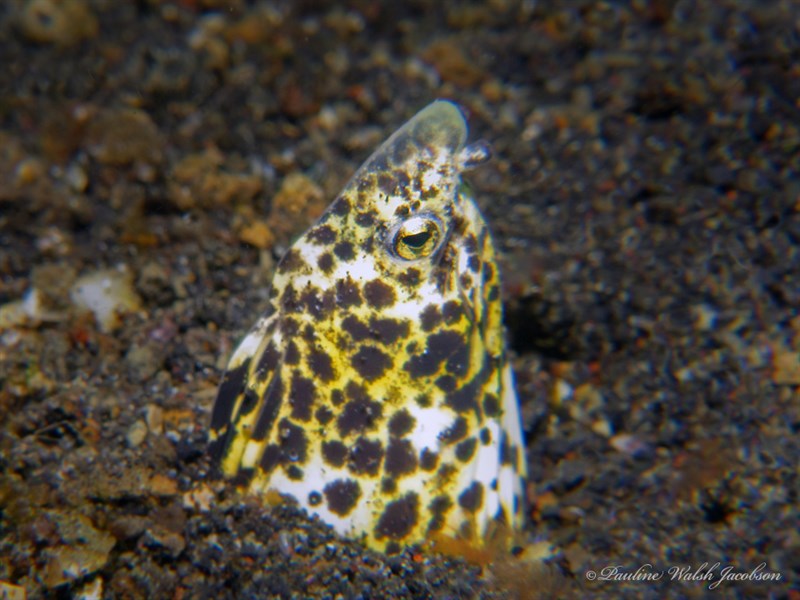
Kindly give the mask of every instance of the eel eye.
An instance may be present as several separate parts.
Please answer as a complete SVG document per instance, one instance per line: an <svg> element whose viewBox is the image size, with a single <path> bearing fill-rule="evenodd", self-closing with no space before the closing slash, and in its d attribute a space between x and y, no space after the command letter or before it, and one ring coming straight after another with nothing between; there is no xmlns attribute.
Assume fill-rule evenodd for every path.
<svg viewBox="0 0 800 600"><path fill-rule="evenodd" d="M415 260L431 256L437 248L440 238L440 225L438 221L428 216L414 216L402 223L395 232L392 243L394 253L399 257L406 260Z"/></svg>

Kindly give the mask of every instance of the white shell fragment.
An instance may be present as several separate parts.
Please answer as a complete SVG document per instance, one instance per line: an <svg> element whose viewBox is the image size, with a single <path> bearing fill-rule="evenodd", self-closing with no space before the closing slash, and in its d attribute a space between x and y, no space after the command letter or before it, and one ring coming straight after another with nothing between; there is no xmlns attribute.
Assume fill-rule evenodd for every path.
<svg viewBox="0 0 800 600"><path fill-rule="evenodd" d="M141 301L134 288L132 276L126 268L100 270L84 275L77 280L71 289L70 295L73 302L78 307L92 312L101 330L107 333L111 332L121 325L120 316L127 312L134 312L141 309Z"/></svg>

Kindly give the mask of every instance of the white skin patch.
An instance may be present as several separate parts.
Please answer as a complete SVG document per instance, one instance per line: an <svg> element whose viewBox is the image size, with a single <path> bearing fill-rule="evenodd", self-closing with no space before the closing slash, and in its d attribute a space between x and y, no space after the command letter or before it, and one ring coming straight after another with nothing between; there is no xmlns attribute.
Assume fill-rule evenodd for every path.
<svg viewBox="0 0 800 600"><path fill-rule="evenodd" d="M438 453L440 449L440 444L437 436L442 432L446 430L452 425L454 418L452 411L435 408L423 408L413 405L408 407L408 411L416 421L416 425L408 437L420 453L423 449L428 448L432 451Z"/></svg>

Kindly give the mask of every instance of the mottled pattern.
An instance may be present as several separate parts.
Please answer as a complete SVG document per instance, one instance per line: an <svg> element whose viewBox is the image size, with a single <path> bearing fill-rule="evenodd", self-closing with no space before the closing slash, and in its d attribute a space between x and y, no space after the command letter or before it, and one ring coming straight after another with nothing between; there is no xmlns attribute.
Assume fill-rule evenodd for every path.
<svg viewBox="0 0 800 600"><path fill-rule="evenodd" d="M235 351L220 388L211 421L211 451L224 472L254 493L274 491L291 497L346 536L363 537L370 546L389 552L442 535L480 545L493 521L517 530L522 524L521 478L526 474L519 413L511 372L505 357L497 264L488 228L460 177L461 171L488 158L485 146L464 146L468 129L461 113L454 104L439 100L423 110L387 140L363 165L317 223L294 244L277 266L268 309Z"/></svg>

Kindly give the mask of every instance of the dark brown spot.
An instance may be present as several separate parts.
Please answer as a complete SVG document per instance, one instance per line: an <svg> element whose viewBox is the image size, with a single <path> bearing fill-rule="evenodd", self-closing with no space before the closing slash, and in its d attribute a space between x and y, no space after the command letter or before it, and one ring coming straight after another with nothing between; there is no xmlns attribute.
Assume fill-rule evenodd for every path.
<svg viewBox="0 0 800 600"><path fill-rule="evenodd" d="M295 481L301 481L304 477L304 473L302 469L295 465L291 465L286 469L286 473L289 479Z"/></svg>
<svg viewBox="0 0 800 600"><path fill-rule="evenodd" d="M472 277L467 273L463 273L459 278L459 282L462 289L468 290L472 288L473 282Z"/></svg>
<svg viewBox="0 0 800 600"><path fill-rule="evenodd" d="M345 480L338 479L325 486L323 490L330 511L341 516L345 516L352 511L361 495L361 491L358 482L350 479Z"/></svg>
<svg viewBox="0 0 800 600"><path fill-rule="evenodd" d="M456 387L457 382L453 376L449 375L443 375L436 379L435 383L440 389L446 393L452 392Z"/></svg>
<svg viewBox="0 0 800 600"><path fill-rule="evenodd" d="M342 309L344 309L355 306L360 306L362 302L358 284L349 276L346 279L338 280L336 284L336 304Z"/></svg>
<svg viewBox="0 0 800 600"><path fill-rule="evenodd" d="M477 444L477 440L473 437L471 437L457 444L455 452L456 458L462 462L468 462L473 457Z"/></svg>
<svg viewBox="0 0 800 600"><path fill-rule="evenodd" d="M396 209L394 215L397 217L402 218L407 217L410 213L409 207L405 204L400 204Z"/></svg>
<svg viewBox="0 0 800 600"><path fill-rule="evenodd" d="M428 201L436 198L440 193L440 187L436 185L432 185L422 190L421 196L423 200Z"/></svg>
<svg viewBox="0 0 800 600"><path fill-rule="evenodd" d="M437 468L439 458L438 454L432 451L427 447L423 449L420 455L420 459L419 463L421 468L426 471L431 472Z"/></svg>
<svg viewBox="0 0 800 600"><path fill-rule="evenodd" d="M358 226L366 228L372 226L374 222L374 215L372 211L367 212L358 212L355 218L355 222Z"/></svg>
<svg viewBox="0 0 800 600"><path fill-rule="evenodd" d="M470 357L468 344L460 344L448 358L446 364L446 368L447 372L452 374L458 378L462 378L466 376L469 370L469 363Z"/></svg>
<svg viewBox="0 0 800 600"><path fill-rule="evenodd" d="M458 501L462 508L467 511L473 513L477 512L481 507L483 503L483 486L479 481L475 481L459 495Z"/></svg>
<svg viewBox="0 0 800 600"><path fill-rule="evenodd" d="M378 473L384 453L382 445L379 440L370 440L361 436L350 451L348 465L349 470L356 475L364 474L374 476Z"/></svg>
<svg viewBox="0 0 800 600"><path fill-rule="evenodd" d="M318 407L315 413L315 417L318 422L322 425L326 425L333 419L334 415L330 408L325 405Z"/></svg>
<svg viewBox="0 0 800 600"><path fill-rule="evenodd" d="M373 427L374 423L382 416L382 407L380 403L370 400L363 388L351 382L346 389L346 394L349 399L337 421L337 425L340 434L343 438L352 433L360 433Z"/></svg>
<svg viewBox="0 0 800 600"><path fill-rule="evenodd" d="M432 405L432 401L429 395L425 394L420 394L414 398L415 401L418 406L422 408L427 408Z"/></svg>
<svg viewBox="0 0 800 600"><path fill-rule="evenodd" d="M413 416L405 409L400 409L390 419L388 427L391 435L398 437L402 437L411 432L416 422Z"/></svg>
<svg viewBox="0 0 800 600"><path fill-rule="evenodd" d="M308 494L308 502L310 506L317 506L321 503L322 499L322 495L317 491L313 491Z"/></svg>
<svg viewBox="0 0 800 600"><path fill-rule="evenodd" d="M464 237L463 242L465 251L470 254L477 254L478 248L478 243L477 239L473 233L471 233Z"/></svg>
<svg viewBox="0 0 800 600"><path fill-rule="evenodd" d="M420 316L420 321L424 331L431 331L441 323L442 317L438 305L430 304L425 307Z"/></svg>
<svg viewBox="0 0 800 600"><path fill-rule="evenodd" d="M294 248L290 248L281 259L277 267L277 272L281 274L290 273L297 273L305 267L307 266L299 250Z"/></svg>
<svg viewBox="0 0 800 600"><path fill-rule="evenodd" d="M321 270L326 274L330 274L334 267L334 261L333 256L327 252L318 257L317 264L320 270Z"/></svg>
<svg viewBox="0 0 800 600"><path fill-rule="evenodd" d="M408 289L413 289L419 286L421 279L421 274L419 270L412 267L397 276L397 279L399 283Z"/></svg>
<svg viewBox="0 0 800 600"><path fill-rule="evenodd" d="M445 403L454 410L459 413L463 413L472 410L479 411L478 398L481 392L481 385L483 382L477 376L457 390L446 395Z"/></svg>
<svg viewBox="0 0 800 600"><path fill-rule="evenodd" d="M493 302L497 301L499 297L499 287L496 285L492 285L489 290L487 296L488 301Z"/></svg>
<svg viewBox="0 0 800 600"><path fill-rule="evenodd" d="M281 332L283 333L288 337L293 337L298 334L299 328L299 324L297 320L293 318L287 317L283 317L281 321Z"/></svg>
<svg viewBox="0 0 800 600"><path fill-rule="evenodd" d="M409 360L402 367L415 378L432 375L438 370L438 362L434 360L431 354L427 352L411 356Z"/></svg>
<svg viewBox="0 0 800 600"><path fill-rule="evenodd" d="M303 428L291 422L289 419L283 418L278 425L278 431L280 442L281 458L281 462L305 462L307 454L307 442L305 433Z"/></svg>
<svg viewBox="0 0 800 600"><path fill-rule="evenodd" d="M479 272L481 266L481 262L478 256L474 254L471 254L468 259L467 264L469 269L475 273Z"/></svg>
<svg viewBox="0 0 800 600"><path fill-rule="evenodd" d="M239 469L231 480L234 486L239 487L245 487L249 486L255 474L255 468L239 468Z"/></svg>
<svg viewBox="0 0 800 600"><path fill-rule="evenodd" d="M285 364L294 366L298 364L300 359L300 354L297 346L294 341L290 340L289 339L283 359Z"/></svg>
<svg viewBox="0 0 800 600"><path fill-rule="evenodd" d="M337 440L330 441L327 441L322 444L322 452L325 462L333 467L342 467L345 463L348 453L348 448L341 442Z"/></svg>
<svg viewBox="0 0 800 600"><path fill-rule="evenodd" d="M219 432L223 430L230 422L232 417L233 409L239 396L243 392L245 380L249 369L250 359L247 360L239 366L226 372L223 378L213 409L211 422L210 426L212 431ZM216 445L215 452L211 455L218 459L222 457L216 451L221 452L224 448Z"/></svg>
<svg viewBox="0 0 800 600"><path fill-rule="evenodd" d="M340 196L333 202L329 209L332 214L343 217L347 215L350 211L350 204L348 200L344 197Z"/></svg>
<svg viewBox="0 0 800 600"><path fill-rule="evenodd" d="M512 451L510 443L508 436L505 431L501 431L499 459L502 465L510 465L512 458Z"/></svg>
<svg viewBox="0 0 800 600"><path fill-rule="evenodd" d="M283 390L283 383L279 370L267 388L253 429L251 438L255 441L262 441L272 429L280 407L282 402Z"/></svg>
<svg viewBox="0 0 800 600"><path fill-rule="evenodd" d="M300 300L305 306L307 311L317 320L325 319L331 313L335 306L335 298L332 290L328 290L323 293L317 287L310 286L303 291Z"/></svg>
<svg viewBox="0 0 800 600"><path fill-rule="evenodd" d="M363 345L355 355L351 358L351 364L365 380L372 381L381 377L387 369L391 368L393 363L391 357L377 348L372 346Z"/></svg>
<svg viewBox="0 0 800 600"><path fill-rule="evenodd" d="M265 449L259 462L261 470L268 474L281 462L282 454L280 447L274 444L270 444Z"/></svg>
<svg viewBox="0 0 800 600"><path fill-rule="evenodd" d="M347 241L341 241L336 244L333 251L336 256L340 259L346 262L351 261L355 256L354 248L351 242Z"/></svg>
<svg viewBox="0 0 800 600"><path fill-rule="evenodd" d="M369 325L365 324L352 314L342 321L342 327L351 337L355 342L359 342L369 338L380 342L386 345L394 344L397 340L408 335L409 325L407 321L386 318L381 320L374 317L370 320Z"/></svg>
<svg viewBox="0 0 800 600"><path fill-rule="evenodd" d="M308 366L317 377L326 382L331 381L335 376L330 356L322 350L314 348L310 350L307 359Z"/></svg>
<svg viewBox="0 0 800 600"><path fill-rule="evenodd" d="M437 372L440 364L454 354L462 355L466 345L460 333L450 330L445 330L433 334L428 338L426 350L420 354L414 355L405 363L404 368L415 378L432 375Z"/></svg>
<svg viewBox="0 0 800 600"><path fill-rule="evenodd" d="M445 303L442 309L442 313L445 320L446 324L451 325L458 321L464 313L463 307L460 301L451 300Z"/></svg>
<svg viewBox="0 0 800 600"><path fill-rule="evenodd" d="M342 322L342 329L349 334L354 342L359 342L367 339L370 335L370 330L368 326L357 318L355 315L348 315Z"/></svg>
<svg viewBox="0 0 800 600"><path fill-rule="evenodd" d="M379 309L390 307L396 302L396 296L393 288L379 279L375 279L365 284L364 289L364 296L368 304L374 308Z"/></svg>
<svg viewBox="0 0 800 600"><path fill-rule="evenodd" d="M446 495L439 495L431 500L429 504L429 510L432 516L428 524L428 532L435 532L441 530L445 524L447 512L450 510L453 505L452 500Z"/></svg>
<svg viewBox="0 0 800 600"><path fill-rule="evenodd" d="M487 262L484 266L483 274L483 279L484 283L487 283L493 279L495 272L494 267L491 262Z"/></svg>
<svg viewBox="0 0 800 600"><path fill-rule="evenodd" d="M440 433L438 437L442 444L447 445L452 444L461 440L467 435L468 425L466 419L462 416L457 416L449 428Z"/></svg>
<svg viewBox="0 0 800 600"><path fill-rule="evenodd" d="M481 429L480 434L481 443L484 445L490 445L492 438L490 430L486 427Z"/></svg>
<svg viewBox="0 0 800 600"><path fill-rule="evenodd" d="M397 485L396 480L386 477L381 480L381 492L384 494L391 495L395 493L397 489Z"/></svg>
<svg viewBox="0 0 800 600"><path fill-rule="evenodd" d="M477 417L481 419L481 413L480 398L484 385L492 374L497 372L484 356L484 363L481 369L472 379L457 390L447 395L445 403L457 412L461 413L469 411L474 411Z"/></svg>
<svg viewBox="0 0 800 600"><path fill-rule="evenodd" d="M431 274L431 276L436 286L437 290L440 294L445 294L450 287L451 276L455 266L452 256L447 251L447 247L441 256L438 264Z"/></svg>
<svg viewBox="0 0 800 600"><path fill-rule="evenodd" d="M334 406L340 406L344 401L344 393L339 389L333 389L331 392L331 401Z"/></svg>
<svg viewBox="0 0 800 600"><path fill-rule="evenodd" d="M409 492L403 497L388 504L381 515L375 529L375 537L379 540L385 537L395 540L399 540L409 534L417 523L418 519L418 511L419 499L417 494L413 492Z"/></svg>
<svg viewBox="0 0 800 600"><path fill-rule="evenodd" d="M389 318L377 318L373 317L370 321L369 328L372 337L385 345L389 345L393 344L400 339L407 337L409 332L409 325L408 321Z"/></svg>
<svg viewBox="0 0 800 600"><path fill-rule="evenodd" d="M462 351L465 344L462 335L458 332L450 330L445 330L431 335L428 339L428 351L440 362L446 358Z"/></svg>
<svg viewBox="0 0 800 600"><path fill-rule="evenodd" d="M319 245L328 245L334 242L337 236L336 233L332 227L328 225L320 225L310 230L307 234L307 238L313 243Z"/></svg>
<svg viewBox="0 0 800 600"><path fill-rule="evenodd" d="M374 236L370 236L362 242L361 247L362 251L367 255L372 255L374 248Z"/></svg>
<svg viewBox="0 0 800 600"><path fill-rule="evenodd" d="M242 403L240 406L238 416L240 418L249 414L257 406L258 400L258 394L251 388L247 388L244 393Z"/></svg>
<svg viewBox="0 0 800 600"><path fill-rule="evenodd" d="M298 296L297 292L292 285L287 285L281 297L280 302L283 310L287 313L293 313L302 312L303 306Z"/></svg>
<svg viewBox="0 0 800 600"><path fill-rule="evenodd" d="M280 355L276 348L274 343L270 341L259 358L256 368L256 376L258 380L263 382L268 377L271 375L277 365L280 358Z"/></svg>
<svg viewBox="0 0 800 600"><path fill-rule="evenodd" d="M291 417L301 421L306 421L310 420L312 407L315 399L315 387L314 382L310 379L303 377L299 372L295 371L292 377L289 402L292 408Z"/></svg>
<svg viewBox="0 0 800 600"><path fill-rule="evenodd" d="M490 393L486 393L483 400L483 406L484 414L488 417L498 417L501 415L500 406L499 400L496 395Z"/></svg>
<svg viewBox="0 0 800 600"><path fill-rule="evenodd" d="M413 445L407 440L401 440L392 438L386 451L384 466L385 472L391 476L399 478L403 476L414 472L417 467L417 460Z"/></svg>

